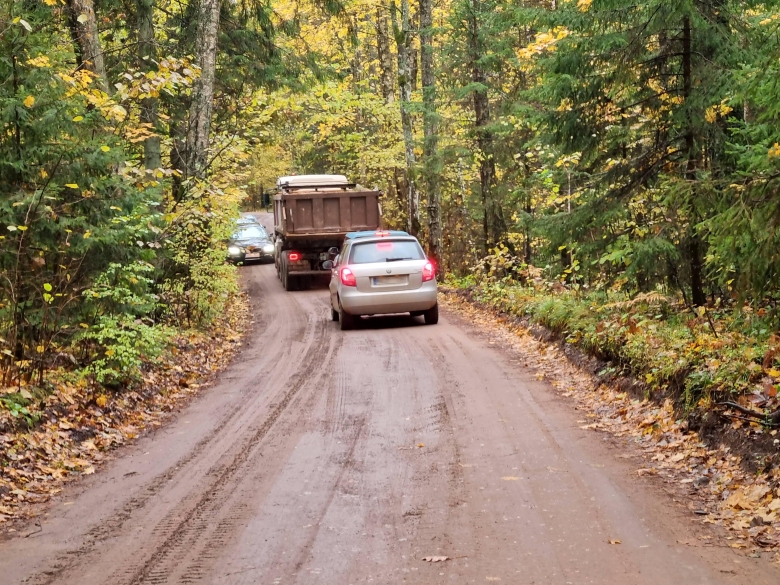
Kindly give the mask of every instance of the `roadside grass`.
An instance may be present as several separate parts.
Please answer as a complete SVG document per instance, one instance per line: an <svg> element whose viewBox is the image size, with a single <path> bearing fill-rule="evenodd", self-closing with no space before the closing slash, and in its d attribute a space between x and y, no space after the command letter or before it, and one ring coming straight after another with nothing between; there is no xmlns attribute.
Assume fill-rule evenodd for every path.
<svg viewBox="0 0 780 585"><path fill-rule="evenodd" d="M755 312L748 306L714 307L692 310L683 303L658 292L640 294L632 298L617 292L571 290L558 284L531 282L522 283L511 280L478 282L472 277L464 279L449 279L447 285L468 295L471 300L545 328L567 342L608 363L600 374L631 377L642 382L647 394L674 398L677 410L684 416L720 408L719 403L733 402L751 410L767 413L779 409L780 369L780 338L774 334L771 317L762 310ZM760 432L762 428L761 420L751 423L734 418L735 427L745 423Z"/></svg>

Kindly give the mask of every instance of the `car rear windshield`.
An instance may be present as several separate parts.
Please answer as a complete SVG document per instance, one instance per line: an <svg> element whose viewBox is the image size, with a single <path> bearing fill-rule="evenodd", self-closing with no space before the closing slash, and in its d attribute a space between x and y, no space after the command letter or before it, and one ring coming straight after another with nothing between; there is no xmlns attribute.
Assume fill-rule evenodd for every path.
<svg viewBox="0 0 780 585"><path fill-rule="evenodd" d="M407 260L420 260L425 259L425 255L417 242L412 240L382 240L384 241L361 243L353 245L351 255L350 264L362 264L380 262L389 262Z"/></svg>
<svg viewBox="0 0 780 585"><path fill-rule="evenodd" d="M238 240L242 239L257 238L263 238L267 237L267 233L262 226L250 226L240 230L235 234L233 238Z"/></svg>

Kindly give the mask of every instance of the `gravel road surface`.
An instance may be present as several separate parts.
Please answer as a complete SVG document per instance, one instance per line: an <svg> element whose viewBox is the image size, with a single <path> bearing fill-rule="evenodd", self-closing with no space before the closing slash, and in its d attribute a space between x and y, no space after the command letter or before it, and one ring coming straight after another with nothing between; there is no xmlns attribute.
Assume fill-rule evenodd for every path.
<svg viewBox="0 0 780 585"><path fill-rule="evenodd" d="M117 453L116 459L58 496L38 528L0 543L0 583L111 585L206 583L224 585L304 585L486 583L558 585L573 584L778 584L780 573L762 560L753 560L725 546L699 547L697 520L654 485L637 479L630 462L617 456L614 445L595 432L580 430L573 407L522 367L520 360L484 339L477 329L446 312L437 327L401 317L372 319L354 331L342 332L330 320L325 287L284 293L272 264L242 267L256 322L238 359L198 398L163 428ZM430 556L447 556L446 562L426 562Z"/></svg>

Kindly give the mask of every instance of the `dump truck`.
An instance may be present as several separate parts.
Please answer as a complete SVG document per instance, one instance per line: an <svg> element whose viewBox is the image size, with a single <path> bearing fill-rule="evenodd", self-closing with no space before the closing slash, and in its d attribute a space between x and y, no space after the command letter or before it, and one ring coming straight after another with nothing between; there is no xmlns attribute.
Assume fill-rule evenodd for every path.
<svg viewBox="0 0 780 585"><path fill-rule="evenodd" d="M314 278L329 275L330 270L323 268L323 263L335 258L347 232L377 230L381 224L380 191L366 189L348 181L344 175L301 175L280 178L277 183L277 191L274 197L274 227L275 261L278 275L286 291L294 290L306 285Z"/></svg>

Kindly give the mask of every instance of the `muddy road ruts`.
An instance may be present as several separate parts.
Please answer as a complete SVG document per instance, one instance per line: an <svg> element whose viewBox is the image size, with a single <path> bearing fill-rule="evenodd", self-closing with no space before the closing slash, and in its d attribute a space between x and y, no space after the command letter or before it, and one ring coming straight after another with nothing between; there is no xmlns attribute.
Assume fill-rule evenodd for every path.
<svg viewBox="0 0 780 585"><path fill-rule="evenodd" d="M762 560L748 558L725 547L698 547L680 543L696 542L698 527L668 496L635 479L630 463L615 457L613 446L599 435L580 430L572 407L508 355L481 337L479 330L446 313L437 327L401 317L375 319L345 333L330 321L325 287L284 293L271 264L241 268L257 322L233 365L165 427L123 449L95 475L69 487L54 500L38 534L0 541L0 584L94 584L205 583L217 585L454 583L567 584L755 584L780 582L780 573ZM420 560L429 555L449 556L449 561L432 564Z"/></svg>

